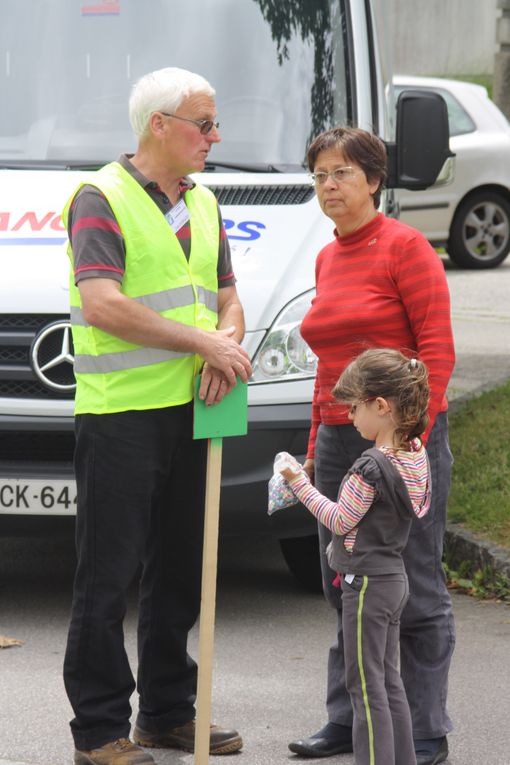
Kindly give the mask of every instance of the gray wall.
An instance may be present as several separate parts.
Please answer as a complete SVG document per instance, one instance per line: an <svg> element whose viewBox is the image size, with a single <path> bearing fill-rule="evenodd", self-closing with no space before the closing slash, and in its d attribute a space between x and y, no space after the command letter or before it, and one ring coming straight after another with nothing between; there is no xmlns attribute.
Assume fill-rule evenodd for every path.
<svg viewBox="0 0 510 765"><path fill-rule="evenodd" d="M492 74L494 70L494 55L496 51L496 20L500 12L497 8L497 0L374 0L378 25L383 25L391 41L388 54L395 73L430 75L465 74Z"/></svg>

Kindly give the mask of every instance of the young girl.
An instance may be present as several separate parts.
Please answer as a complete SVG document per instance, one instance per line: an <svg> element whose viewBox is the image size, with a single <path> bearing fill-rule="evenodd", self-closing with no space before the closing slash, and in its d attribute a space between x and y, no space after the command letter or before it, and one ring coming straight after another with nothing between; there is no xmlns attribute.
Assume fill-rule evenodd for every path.
<svg viewBox="0 0 510 765"><path fill-rule="evenodd" d="M429 393L427 368L420 360L407 358L398 351L387 349L370 349L358 356L344 371L333 390L334 398L350 405L349 417L362 436L376 444L357 459L342 482L336 504L318 493L299 464L289 455L285 455L289 466L279 469L295 495L334 535L328 551L329 566L340 573L342 592L342 614L347 686L354 712L353 745L356 765L415 765L416 759L413 743L410 712L398 668L399 618L408 598L408 584L401 553L406 544L413 518L423 516L428 510L430 495L429 465L425 449L419 438L426 428Z"/></svg>

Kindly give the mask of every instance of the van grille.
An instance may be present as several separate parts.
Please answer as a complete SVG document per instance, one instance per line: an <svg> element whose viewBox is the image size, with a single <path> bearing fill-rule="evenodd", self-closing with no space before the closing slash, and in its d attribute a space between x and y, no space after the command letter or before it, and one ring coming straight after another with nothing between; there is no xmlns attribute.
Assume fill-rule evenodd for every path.
<svg viewBox="0 0 510 765"><path fill-rule="evenodd" d="M33 371L30 361L30 350L34 339L40 331L50 324L56 321L69 321L69 315L25 314L5 314L0 316L0 397L9 398L52 399L65 399L72 400L74 396L73 391L64 391L52 390L41 383Z"/></svg>
<svg viewBox="0 0 510 765"><path fill-rule="evenodd" d="M45 326L53 321L60 319L64 320L69 319L69 316L52 316L45 314L0 314L0 332L4 331L25 329L34 332L34 334Z"/></svg>
<svg viewBox="0 0 510 765"><path fill-rule="evenodd" d="M313 197L314 191L311 186L291 185L258 185L256 186L209 186L210 190L214 193L220 205L293 205L306 203Z"/></svg>
<svg viewBox="0 0 510 765"><path fill-rule="evenodd" d="M5 468L6 462L27 463L52 463L56 462L63 463L72 463L75 443L74 433L72 428L68 431L2 431L0 441L0 460Z"/></svg>

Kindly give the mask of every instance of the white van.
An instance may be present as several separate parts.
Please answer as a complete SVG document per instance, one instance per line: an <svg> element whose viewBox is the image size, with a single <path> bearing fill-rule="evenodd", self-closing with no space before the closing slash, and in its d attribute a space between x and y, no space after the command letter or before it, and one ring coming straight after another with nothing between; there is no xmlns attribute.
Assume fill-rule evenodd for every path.
<svg viewBox="0 0 510 765"><path fill-rule="evenodd" d="M303 509L266 516L267 484L275 452L286 450L302 459L306 449L316 360L299 335L299 324L312 298L315 256L332 235L332 224L320 212L304 162L307 145L317 133L335 124L358 125L388 139L384 87L371 4L368 0L311 0L297 4L270 0L190 0L186 2L127 0L3 0L0 40L0 530L29 532L37 520L49 528L51 519L75 514L73 470L73 351L68 316L68 266L65 231L60 220L61 207L82 176L135 147L126 106L133 81L149 71L173 64L205 75L216 88L221 140L198 180L213 189L222 208L247 326L245 345L253 360L254 374L249 386L249 436L225 439L222 499L222 534L277 534L290 569L305 583L317 573L314 518ZM440 125L442 112L426 121L439 102L409 98L401 107L397 121L397 144L389 144L390 185L425 186L434 181L447 153L447 140L437 152L431 142L434 125ZM410 126L419 150L415 151L406 134Z"/></svg>

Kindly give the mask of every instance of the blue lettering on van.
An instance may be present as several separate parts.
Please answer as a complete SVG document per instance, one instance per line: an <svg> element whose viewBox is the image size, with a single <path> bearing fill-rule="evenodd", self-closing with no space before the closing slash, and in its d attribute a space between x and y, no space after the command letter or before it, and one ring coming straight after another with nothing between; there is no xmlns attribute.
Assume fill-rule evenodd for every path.
<svg viewBox="0 0 510 765"><path fill-rule="evenodd" d="M0 212L0 245L49 245L62 244L67 240L67 236L42 236L33 235L37 232L44 233L49 229L65 234L65 229L59 215L54 212L49 212L43 216L39 216L31 210L15 220L10 220L10 212ZM237 223L230 219L224 219L224 227L230 240L249 242L259 239L266 228L265 224L259 221L241 221ZM9 236L10 232L26 231L31 232L33 236Z"/></svg>
<svg viewBox="0 0 510 765"><path fill-rule="evenodd" d="M224 219L223 222L228 238L232 240L247 241L253 241L261 237L261 230L266 228L265 224L255 221L241 221L236 225L235 221L228 219ZM243 235L238 235L241 231ZM236 233L233 232L234 229Z"/></svg>
<svg viewBox="0 0 510 765"><path fill-rule="evenodd" d="M67 241L67 237L18 237L14 238L10 237L6 238L0 236L0 245L15 245L19 246L44 245L61 245Z"/></svg>

